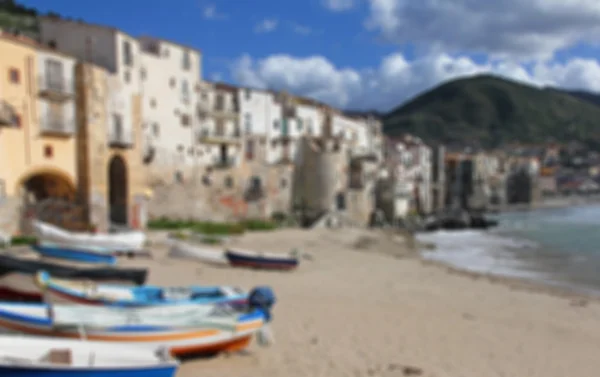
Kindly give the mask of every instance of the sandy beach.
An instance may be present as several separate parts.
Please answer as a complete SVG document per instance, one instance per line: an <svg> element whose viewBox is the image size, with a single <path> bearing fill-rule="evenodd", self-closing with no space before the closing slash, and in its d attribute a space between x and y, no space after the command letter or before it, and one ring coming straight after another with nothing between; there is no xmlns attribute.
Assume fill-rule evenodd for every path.
<svg viewBox="0 0 600 377"><path fill-rule="evenodd" d="M480 278L421 261L401 239L378 232L348 229L331 231L284 230L275 232L246 234L233 242L241 247L271 251L286 251L296 246L313 257L313 261L305 260L297 272L281 273L213 267L191 261L167 259L165 247L154 246L155 258L151 261L126 261L125 265L147 265L152 268L150 282L158 284L234 284L247 288L264 283L272 286L279 300L274 310L273 328L277 343L267 349L254 344L246 354L223 355L210 359L189 361L182 365L178 377L189 377L318 376L537 377L597 377L600 370L600 305L594 300L555 294L548 290L517 283L507 284L508 280Z"/></svg>

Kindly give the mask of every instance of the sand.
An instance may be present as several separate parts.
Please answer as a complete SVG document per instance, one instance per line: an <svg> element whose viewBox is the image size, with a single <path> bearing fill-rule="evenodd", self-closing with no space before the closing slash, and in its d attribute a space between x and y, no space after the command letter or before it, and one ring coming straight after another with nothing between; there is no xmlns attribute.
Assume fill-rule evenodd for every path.
<svg viewBox="0 0 600 377"><path fill-rule="evenodd" d="M309 231L284 230L275 232L248 234L233 242L241 247L277 252L297 247L314 256L312 261L304 260L298 271L283 273L212 267L197 262L167 259L163 248L155 247L156 257L153 261L127 261L128 265L148 265L152 267L150 282L161 284L233 284L248 288L261 284L271 285L280 299L274 310L273 327L276 343L268 349L254 343L247 353L186 362L180 369L178 377L328 376L535 377L596 377L600 375L600 306L597 301L550 294L546 289L532 289L526 285L508 284L502 279L481 279L420 261L402 239L364 230Z"/></svg>

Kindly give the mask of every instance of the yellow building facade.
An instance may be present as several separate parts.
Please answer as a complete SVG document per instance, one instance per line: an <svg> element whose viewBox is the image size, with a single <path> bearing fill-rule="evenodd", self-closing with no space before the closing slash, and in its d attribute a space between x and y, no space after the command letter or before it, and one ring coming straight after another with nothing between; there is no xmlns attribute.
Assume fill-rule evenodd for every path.
<svg viewBox="0 0 600 377"><path fill-rule="evenodd" d="M76 165L74 89L72 85L72 74L68 70L73 67L74 59L39 48L35 42L26 38L3 33L0 36L0 107L4 120L0 126L0 213L5 218L5 223L0 225L2 231L14 233L18 227L18 218L31 203L51 197L73 200L76 195ZM49 67L58 67L50 78L46 69L46 60L50 61Z"/></svg>
<svg viewBox="0 0 600 377"><path fill-rule="evenodd" d="M94 228L105 231L111 222L137 227L144 227L147 198L145 167L142 161L141 94L133 94L125 111L131 111L131 136L117 138L113 136L111 120L114 115L110 105L111 97L119 90L114 84L115 78L105 70L94 66L77 63L76 59L41 46L31 40L8 34L0 34L0 233L15 234L26 228L23 219L34 217L76 230Z"/></svg>
<svg viewBox="0 0 600 377"><path fill-rule="evenodd" d="M110 101L113 91L115 78L104 69L88 64L78 64L76 74L78 84L77 109L79 127L78 140L78 189L83 198L89 203L88 216L90 223L99 230L104 230L109 226L110 218L114 222L140 228L145 226L145 210L147 195L145 167L142 162L141 95L132 95L130 109L132 113L132 139L125 142L111 139L111 133L106 131L111 121Z"/></svg>

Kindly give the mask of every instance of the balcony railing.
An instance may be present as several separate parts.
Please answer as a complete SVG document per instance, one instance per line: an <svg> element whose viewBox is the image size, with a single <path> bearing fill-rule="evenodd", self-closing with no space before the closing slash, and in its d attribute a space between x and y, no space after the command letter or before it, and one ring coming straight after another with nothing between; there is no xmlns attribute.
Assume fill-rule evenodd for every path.
<svg viewBox="0 0 600 377"><path fill-rule="evenodd" d="M227 168L232 167L236 164L237 160L237 158L229 156L229 157L220 156L213 158L213 167L218 168Z"/></svg>
<svg viewBox="0 0 600 377"><path fill-rule="evenodd" d="M62 136L73 136L75 133L75 124L74 120L67 117L46 114L46 115L41 117L40 124L40 129L41 133L45 135Z"/></svg>
<svg viewBox="0 0 600 377"><path fill-rule="evenodd" d="M114 124L109 133L109 144L111 147L122 148L128 148L133 146L133 139L131 130L126 130L122 125L118 124Z"/></svg>
<svg viewBox="0 0 600 377"><path fill-rule="evenodd" d="M225 144L232 143L236 144L241 142L241 131L237 129L233 130L214 130L202 129L198 134L198 142L202 143Z"/></svg>
<svg viewBox="0 0 600 377"><path fill-rule="evenodd" d="M377 153L375 149L374 148L364 147L355 147L349 149L350 153L350 157L353 159L360 160L365 160L376 161L377 159Z"/></svg>
<svg viewBox="0 0 600 377"><path fill-rule="evenodd" d="M46 75L38 77L38 87L40 96L56 101L65 101L73 98L75 94L74 82L63 77L54 77Z"/></svg>

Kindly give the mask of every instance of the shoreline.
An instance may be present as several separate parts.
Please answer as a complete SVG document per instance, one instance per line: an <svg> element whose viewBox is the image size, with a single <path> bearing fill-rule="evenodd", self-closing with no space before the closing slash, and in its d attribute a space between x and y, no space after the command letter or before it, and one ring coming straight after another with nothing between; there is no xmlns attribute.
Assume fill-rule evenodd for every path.
<svg viewBox="0 0 600 377"><path fill-rule="evenodd" d="M528 293L541 294L563 299L567 299L572 301L576 301L580 304L584 301L586 306L588 302L594 302L600 304L600 296L579 292L574 289L570 289L547 284L531 279L506 276L498 274L478 272L472 271L452 265L446 262L428 259L422 256L419 250L418 261L425 267L440 269L451 275L459 276L473 280L484 280L492 284L504 286L510 289Z"/></svg>
<svg viewBox="0 0 600 377"><path fill-rule="evenodd" d="M566 196L550 198L547 198L535 203L514 204L510 204L499 206L490 207L489 213L493 214L496 213L524 212L545 209L559 209L594 204L600 204L600 194L585 196L573 195L575 196Z"/></svg>

